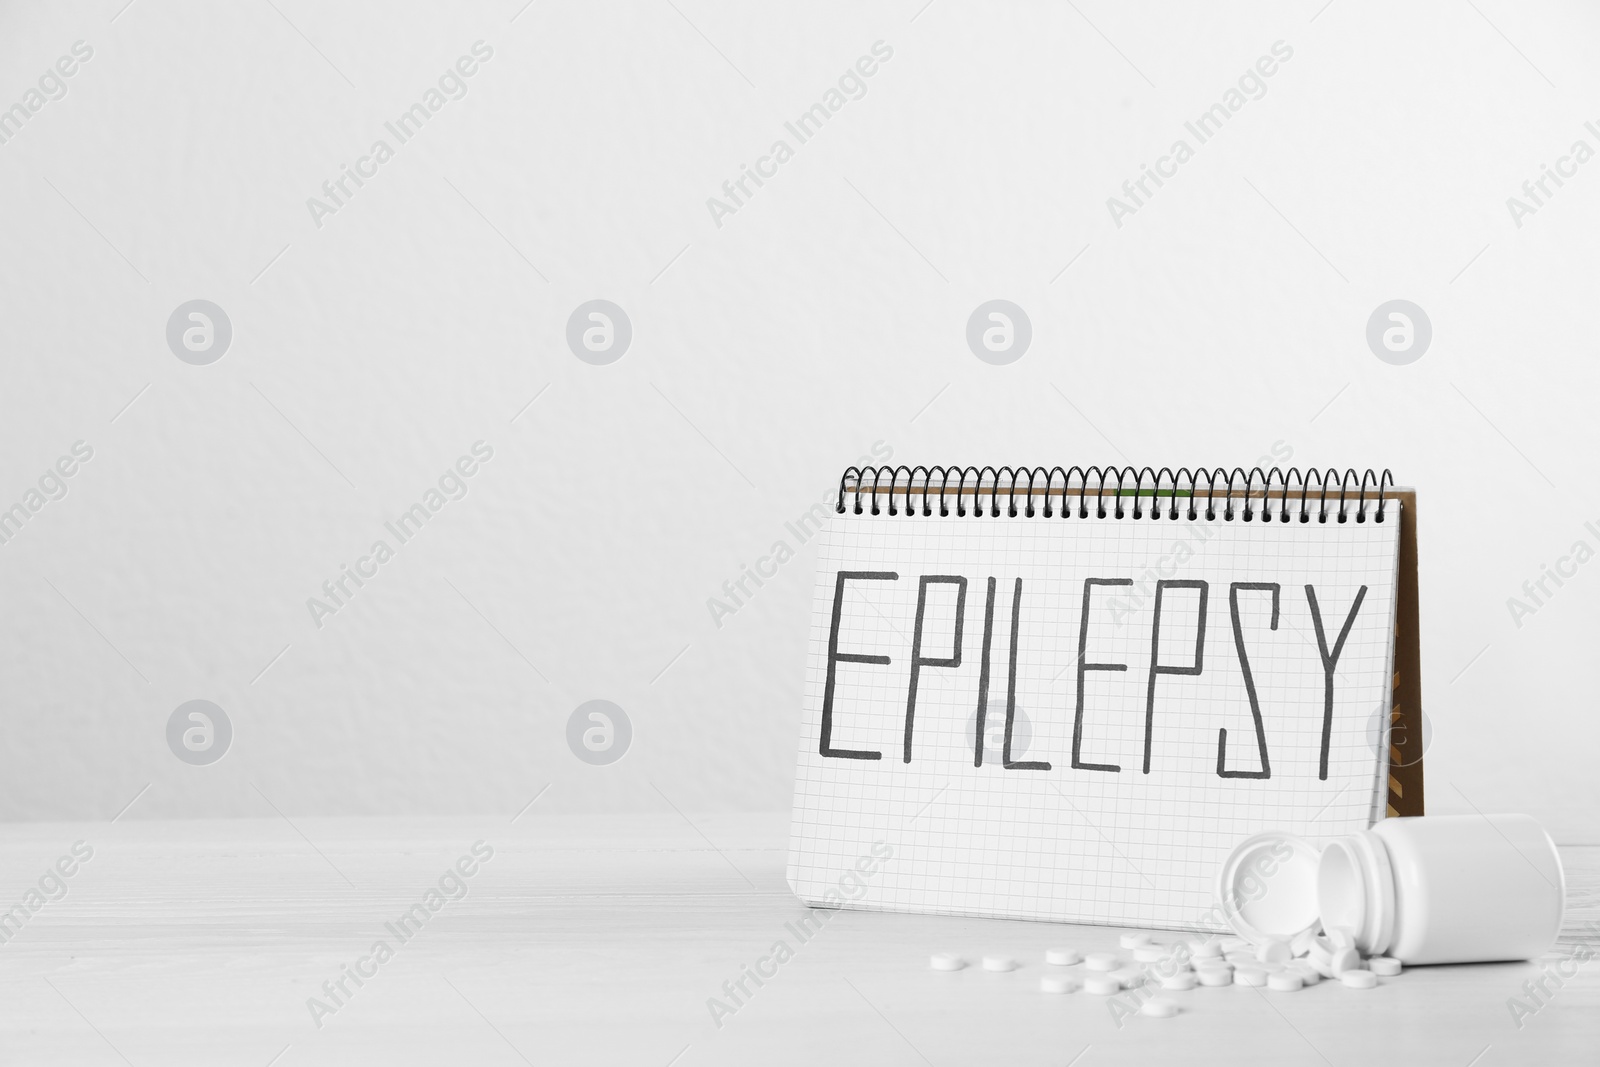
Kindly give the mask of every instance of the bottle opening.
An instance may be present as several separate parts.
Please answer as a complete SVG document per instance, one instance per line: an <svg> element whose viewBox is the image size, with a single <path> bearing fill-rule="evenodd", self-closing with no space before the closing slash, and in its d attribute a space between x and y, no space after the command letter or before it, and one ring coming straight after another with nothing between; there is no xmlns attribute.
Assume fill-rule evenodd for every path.
<svg viewBox="0 0 1600 1067"><path fill-rule="evenodd" d="M1317 899L1322 925L1325 930L1343 928L1355 936L1361 932L1366 918L1366 901L1364 880L1358 860L1344 843L1336 840L1324 848L1317 872Z"/></svg>

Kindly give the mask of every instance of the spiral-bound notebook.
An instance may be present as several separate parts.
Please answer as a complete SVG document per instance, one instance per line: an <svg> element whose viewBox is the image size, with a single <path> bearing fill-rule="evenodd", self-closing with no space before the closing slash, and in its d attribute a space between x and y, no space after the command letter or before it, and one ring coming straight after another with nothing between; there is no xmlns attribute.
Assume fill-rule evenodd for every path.
<svg viewBox="0 0 1600 1067"><path fill-rule="evenodd" d="M1214 873L1235 842L1270 828L1317 841L1365 828L1386 815L1422 813L1421 761L1400 759L1392 741L1419 708L1414 494L1371 472L1079 469L869 468L846 471L833 517L822 534L806 674L788 875L797 896L818 905L1174 928L1216 928Z"/></svg>

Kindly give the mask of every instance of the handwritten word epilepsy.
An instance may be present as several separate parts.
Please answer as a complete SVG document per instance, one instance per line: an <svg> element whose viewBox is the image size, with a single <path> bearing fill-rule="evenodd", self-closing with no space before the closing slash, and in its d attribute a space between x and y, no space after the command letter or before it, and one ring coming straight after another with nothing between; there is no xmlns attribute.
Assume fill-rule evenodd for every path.
<svg viewBox="0 0 1600 1067"><path fill-rule="evenodd" d="M1204 669L1204 651L1210 583L1196 579L1159 580L1155 592L1150 659L1146 677L1143 773L1150 773L1158 680L1164 675L1200 676ZM964 621L968 579L963 575L932 574L919 576L904 716L902 761L911 763L919 680L923 667L959 668L964 654ZM1278 630L1282 586L1275 582L1231 582L1228 587L1228 603L1237 660L1254 721L1259 770L1227 769L1227 729L1219 729L1216 772L1219 777L1269 779L1272 775L1261 710L1240 617L1240 593L1271 596L1270 630ZM839 641L845 591L850 582L899 581L900 574L890 571L837 571L818 748L824 758L880 760L880 751L832 747L838 663L890 666L891 657L840 651ZM1077 662L1076 699L1071 760L1072 768L1120 774L1120 764L1086 762L1082 756L1087 675L1092 672L1127 672L1130 664L1091 661L1088 643L1096 588L1132 586L1131 578L1087 578L1082 585ZM1319 778L1326 781L1332 732L1336 667L1369 588L1363 584L1356 594L1330 647L1321 604L1312 585L1306 584L1304 592L1315 631L1324 679ZM1162 663L1160 639L1165 592L1180 589L1196 591L1196 642L1189 663ZM1049 771L1053 764L1044 760L1015 761L1010 757L1016 704L1017 656L1024 582L1016 578L1012 597L1005 729L1001 761L1006 769ZM973 766L982 766L985 719L991 676L991 658L997 579L988 577L978 684ZM929 586L953 586L956 600L948 655L925 655L925 622Z"/></svg>

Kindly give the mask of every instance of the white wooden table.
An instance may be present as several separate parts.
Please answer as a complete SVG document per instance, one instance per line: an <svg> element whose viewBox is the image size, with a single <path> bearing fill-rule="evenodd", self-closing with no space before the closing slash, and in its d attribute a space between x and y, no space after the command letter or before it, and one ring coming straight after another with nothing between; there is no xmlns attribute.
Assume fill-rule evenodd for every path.
<svg viewBox="0 0 1600 1067"><path fill-rule="evenodd" d="M0 910L11 907L80 839L94 854L0 948L0 1064L279 1065L386 1063L701 1065L811 1063L1081 1065L1172 1062L1351 1064L1594 1064L1600 1061L1600 961L1590 960L1518 1029L1506 1004L1541 965L1507 964L1416 969L1365 993L1326 983L1293 995L1236 987L1173 994L1185 1010L1173 1020L1134 1018L1118 1028L1103 998L1038 993L1044 947L1115 948L1116 929L844 912L803 945L788 927L806 913L783 881L787 815L566 817L535 807L517 819L220 821L23 824L0 827ZM1571 905L1559 959L1581 940L1600 952L1600 914L1600 847L1564 848ZM393 923L480 839L495 851L465 882L467 896L443 903L403 944L385 924ZM795 952L718 1027L707 1005L781 939ZM1012 974L930 972L926 957L939 950L1014 952L1025 964ZM353 966L383 939L393 957L360 965L371 975L316 1026L306 1001Z"/></svg>

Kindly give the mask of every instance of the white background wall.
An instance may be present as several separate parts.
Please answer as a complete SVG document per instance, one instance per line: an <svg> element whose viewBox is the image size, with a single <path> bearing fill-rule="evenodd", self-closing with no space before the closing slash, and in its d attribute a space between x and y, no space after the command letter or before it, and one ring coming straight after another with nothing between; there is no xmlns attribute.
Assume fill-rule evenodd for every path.
<svg viewBox="0 0 1600 1067"><path fill-rule="evenodd" d="M0 816L108 819L147 786L128 816L514 812L546 785L552 810L783 809L789 801L812 557L805 551L718 629L705 604L878 440L901 462L1250 464L1281 441L1297 464L1389 467L1419 489L1430 810L1529 810L1567 841L1592 840L1600 799L1595 773L1599 563L1586 566L1518 628L1505 602L1600 520L1594 312L1600 162L1591 162L1518 228L1505 202L1600 120L1596 9L1576 3L1000 4L507 3L99 2L0 11L0 106L10 106L79 39L94 55L0 152L1 505L10 506L79 439L95 454L0 552ZM495 457L345 608L316 627L305 604L479 439ZM1138 214L1114 224L1105 203L1281 39L1294 57ZM705 203L881 39L894 58L735 215L716 225ZM337 214L314 223L307 202L480 39L494 56ZM633 720L633 749L609 768L581 764L564 741L568 714L592 697L616 701ZM169 714L193 697L223 706L237 732L226 758L207 768L180 763L164 740ZM996 296L1021 304L1033 322L1033 347L1010 367L980 363L963 340L968 314ZM581 363L563 341L572 309L601 296L627 310L635 339L612 366ZM1414 365L1385 365L1365 345L1367 316L1393 297L1425 308L1435 340ZM220 362L190 367L167 349L167 317L195 297L223 307L235 334Z"/></svg>

